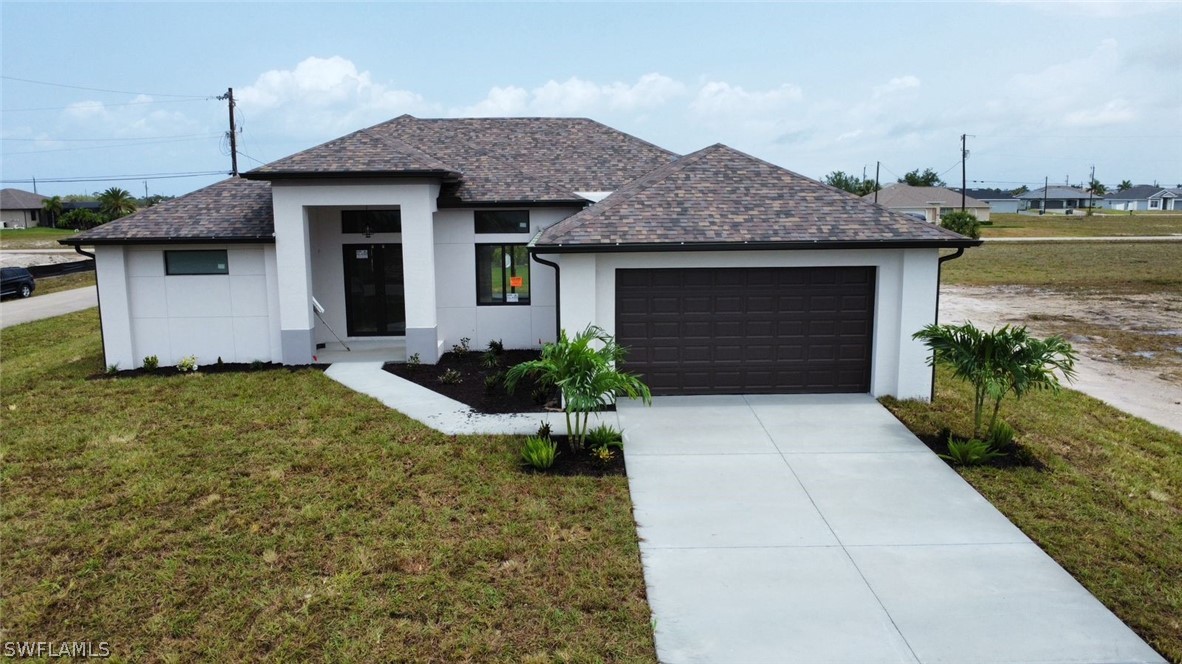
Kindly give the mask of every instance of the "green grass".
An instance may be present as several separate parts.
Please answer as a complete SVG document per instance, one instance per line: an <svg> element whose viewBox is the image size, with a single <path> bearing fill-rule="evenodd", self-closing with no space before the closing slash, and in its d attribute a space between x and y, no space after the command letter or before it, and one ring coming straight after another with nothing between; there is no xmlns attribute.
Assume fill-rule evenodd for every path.
<svg viewBox="0 0 1182 664"><path fill-rule="evenodd" d="M444 436L337 384L315 370L90 380L102 367L95 309L6 329L0 339L0 547L1 610L6 640L108 640L116 657L132 661L236 661L264 658L279 661L654 661L655 655L626 478L551 478L520 472L515 438Z"/></svg>
<svg viewBox="0 0 1182 664"><path fill-rule="evenodd" d="M46 294L90 286L94 286L96 282L94 270L53 277L44 277L36 280L36 287L33 293L33 297Z"/></svg>
<svg viewBox="0 0 1182 664"><path fill-rule="evenodd" d="M1182 554L1182 436L1123 413L1081 393L1067 390L1057 395L1041 392L1016 403L1007 398L1001 416L1017 429L1017 440L1048 467L1042 471L1031 468L957 468L959 473L1135 631L1175 663L1182 662ZM941 370L938 374L936 402L932 403L883 401L913 432L931 435L948 425L956 433L971 434L972 400L970 387Z"/></svg>
<svg viewBox="0 0 1182 664"><path fill-rule="evenodd" d="M1133 213L1106 210L1109 214L1098 212L1089 218L1080 211L1073 215L1047 215L991 214L992 225L981 226L982 237L1052 237L1137 236L1162 236L1182 234L1182 214L1172 213Z"/></svg>
<svg viewBox="0 0 1182 664"><path fill-rule="evenodd" d="M56 248L61 249L65 248L56 241L76 234L77 231L39 227L26 229L0 229L0 249Z"/></svg>
<svg viewBox="0 0 1182 664"><path fill-rule="evenodd" d="M1182 242L1147 242L1125 243L1101 242L1041 243L987 243L983 246L967 250L963 257L943 264L942 279L945 283L980 286L1015 285L1061 289L1089 289L1123 293L1182 293Z"/></svg>

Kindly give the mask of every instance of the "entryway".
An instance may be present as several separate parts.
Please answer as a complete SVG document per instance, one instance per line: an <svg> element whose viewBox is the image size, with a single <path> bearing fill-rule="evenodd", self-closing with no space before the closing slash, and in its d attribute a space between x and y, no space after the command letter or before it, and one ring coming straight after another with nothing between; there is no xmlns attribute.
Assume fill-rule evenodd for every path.
<svg viewBox="0 0 1182 664"><path fill-rule="evenodd" d="M402 249L402 244L344 244L343 249L343 261L345 282L347 333L349 337L374 336L405 336L406 330L405 297Z"/></svg>

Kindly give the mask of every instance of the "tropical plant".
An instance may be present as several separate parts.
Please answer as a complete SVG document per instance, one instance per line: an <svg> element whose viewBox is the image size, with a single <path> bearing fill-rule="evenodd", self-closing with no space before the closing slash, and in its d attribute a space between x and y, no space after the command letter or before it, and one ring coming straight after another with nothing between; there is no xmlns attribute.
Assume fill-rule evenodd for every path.
<svg viewBox="0 0 1182 664"><path fill-rule="evenodd" d="M948 455L938 455L944 459L959 465L975 466L983 464L993 459L1004 456L1004 454L993 448L989 442L978 439L972 439L964 441L958 441L949 436L948 443Z"/></svg>
<svg viewBox="0 0 1182 664"><path fill-rule="evenodd" d="M980 229L981 223L973 213L966 211L957 210L943 214L941 217L940 225L945 228L974 239L980 238Z"/></svg>
<svg viewBox="0 0 1182 664"><path fill-rule="evenodd" d="M498 355L502 354L504 351L504 345L502 340L496 339L498 340L490 340L487 347L488 351Z"/></svg>
<svg viewBox="0 0 1182 664"><path fill-rule="evenodd" d="M974 438L981 438L983 413L987 402L993 402L987 430L993 431L1003 398L1011 392L1018 399L1033 390L1046 389L1057 391L1060 386L1056 370L1069 381L1075 376L1074 365L1078 355L1070 344L1056 335L1043 340L1031 336L1027 328L1006 326L986 332L967 322L962 325L928 325L912 337L921 340L933 351L928 364L939 363L950 366L955 377L968 381L974 386Z"/></svg>
<svg viewBox="0 0 1182 664"><path fill-rule="evenodd" d="M1122 192L1132 188L1134 186L1131 181L1126 179L1121 181L1117 188L1117 192Z"/></svg>
<svg viewBox="0 0 1182 664"><path fill-rule="evenodd" d="M92 210L83 208L78 208L66 212L57 218L56 227L64 229L85 230L98 226L106 222L105 218Z"/></svg>
<svg viewBox="0 0 1182 664"><path fill-rule="evenodd" d="M1025 185L1022 185L1015 189L1010 193L1014 196L1018 196L1030 192L1029 187Z"/></svg>
<svg viewBox="0 0 1182 664"><path fill-rule="evenodd" d="M159 357L155 355L151 355L147 356L143 359L142 366L145 370L150 371L155 371L159 366Z"/></svg>
<svg viewBox="0 0 1182 664"><path fill-rule="evenodd" d="M492 372L485 376L484 381L484 387L486 392L491 393L495 391L501 384L503 380L503 376L501 372Z"/></svg>
<svg viewBox="0 0 1182 664"><path fill-rule="evenodd" d="M607 424L602 424L589 430L586 436L586 442L588 446L594 449L598 449L612 447L623 447L622 432Z"/></svg>
<svg viewBox="0 0 1182 664"><path fill-rule="evenodd" d="M988 441L993 448L999 450L1004 450L1009 448L1013 445L1016 433L1012 426L1002 420L998 420L991 429L989 434Z"/></svg>
<svg viewBox="0 0 1182 664"><path fill-rule="evenodd" d="M541 438L551 438L552 432L552 427L550 423L546 421L542 420L538 429L536 435Z"/></svg>
<svg viewBox="0 0 1182 664"><path fill-rule="evenodd" d="M52 227L56 227L57 221L63 212L64 208L64 204L61 196L55 195L42 201L42 207L47 216L46 225Z"/></svg>
<svg viewBox="0 0 1182 664"><path fill-rule="evenodd" d="M499 355L495 352L491 350L488 350L481 354L481 366L486 369L494 369L500 366L501 362Z"/></svg>
<svg viewBox="0 0 1182 664"><path fill-rule="evenodd" d="M597 326L591 325L571 338L563 329L557 341L543 346L539 359L525 362L512 367L507 373L505 382L508 389L512 392L520 380L529 375L545 387L557 387L562 395L568 435L572 449L578 450L584 447L590 413L605 405L613 403L616 396L639 398L646 404L651 404L651 392L638 376L621 371L617 367L625 355L625 350L616 344L614 338Z"/></svg>
<svg viewBox="0 0 1182 664"><path fill-rule="evenodd" d="M127 190L117 187L111 187L99 194L100 211L109 220L114 220L128 215L136 211L137 207L136 199Z"/></svg>
<svg viewBox="0 0 1182 664"><path fill-rule="evenodd" d="M526 438L521 453L522 460L531 467L540 470L546 470L552 466L558 454L556 443L548 438L532 436Z"/></svg>
<svg viewBox="0 0 1182 664"><path fill-rule="evenodd" d="M1107 188L1104 184L1093 178L1085 190L1086 191L1096 196L1104 196L1107 192Z"/></svg>

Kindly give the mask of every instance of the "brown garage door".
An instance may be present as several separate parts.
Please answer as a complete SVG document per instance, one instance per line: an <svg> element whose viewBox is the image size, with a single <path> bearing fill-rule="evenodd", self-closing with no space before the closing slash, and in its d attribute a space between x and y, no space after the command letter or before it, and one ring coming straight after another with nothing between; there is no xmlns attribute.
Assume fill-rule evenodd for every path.
<svg viewBox="0 0 1182 664"><path fill-rule="evenodd" d="M676 269L617 270L616 277L616 339L628 349L625 369L642 374L654 394L869 392L875 271L874 267L828 267L822 268Z"/></svg>

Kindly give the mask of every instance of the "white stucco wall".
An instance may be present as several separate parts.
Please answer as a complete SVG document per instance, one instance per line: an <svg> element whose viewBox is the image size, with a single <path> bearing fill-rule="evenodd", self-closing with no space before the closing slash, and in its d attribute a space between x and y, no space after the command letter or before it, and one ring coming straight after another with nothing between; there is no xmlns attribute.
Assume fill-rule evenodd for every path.
<svg viewBox="0 0 1182 664"><path fill-rule="evenodd" d="M615 271L619 269L644 268L809 267L836 266L876 266L876 282L871 393L876 396L892 395L901 398L929 399L931 389L931 369L926 364L927 348L911 338L912 333L935 321L938 274L938 251L934 249L908 249L904 250L831 250L567 254L551 257L561 265L561 322L564 329L577 332L593 322L610 333L615 334Z"/></svg>
<svg viewBox="0 0 1182 664"><path fill-rule="evenodd" d="M162 366L174 364L187 355L196 355L200 364L214 364L219 357L225 362L280 361L281 357L278 333L278 292L273 245L195 245L145 246L99 246L95 250L106 364L126 369L142 366L144 357L156 354ZM207 248L227 251L228 275L165 275L164 250L201 250Z"/></svg>
<svg viewBox="0 0 1182 664"><path fill-rule="evenodd" d="M532 208L530 212L530 233L475 234L474 210L469 209L444 209L435 214L436 299L438 306L439 334L444 350L448 349L462 338L470 338L473 349L485 347L491 340L501 340L507 348L531 348L555 339L555 285L553 268L531 261L530 266L531 301L530 305L476 305L476 244L526 244L535 233L575 213L577 208Z"/></svg>

